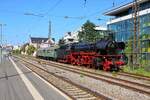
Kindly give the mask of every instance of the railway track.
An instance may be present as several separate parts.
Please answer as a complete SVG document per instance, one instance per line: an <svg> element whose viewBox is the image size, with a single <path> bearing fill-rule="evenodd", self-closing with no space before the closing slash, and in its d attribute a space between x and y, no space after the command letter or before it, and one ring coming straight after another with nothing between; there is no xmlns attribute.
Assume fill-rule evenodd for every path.
<svg viewBox="0 0 150 100"><path fill-rule="evenodd" d="M48 65L56 67L61 69L70 71L75 73L82 74L86 76L91 77L95 79L100 80L107 82L111 84L118 85L122 87L123 87L134 90L134 91L142 93L147 95L150 96L150 85L147 85L143 84L130 81L122 79L116 78L117 77L107 76L99 73L89 72L91 71L82 70L78 68L69 67L65 65L57 63L54 62L54 63L43 60L38 60L36 59L37 62ZM35 59L34 60L35 62Z"/></svg>
<svg viewBox="0 0 150 100"><path fill-rule="evenodd" d="M147 76L139 75L140 74L128 73L128 72L117 72L116 75L126 76L126 77L134 78L134 79L141 79L141 80L149 81L150 82L150 77ZM39 62L41 62L41 61L45 63L48 63L49 64L49 63L57 64L57 65L60 65L65 67L70 67L70 65L67 64L62 64L62 63L52 62L52 61L47 61L42 59L37 59L37 58L30 58ZM83 67L82 66L73 66L73 67L76 67L76 69L83 69ZM95 70L92 70L92 69L88 70L90 72L90 71L95 73ZM106 73L105 71L101 71L101 72ZM89 68L85 68L85 70ZM107 73L109 73L108 71ZM111 72L110 74L112 74ZM150 85L150 83L149 84ZM72 66L72 65L71 65ZM71 67L72 68L72 67Z"/></svg>
<svg viewBox="0 0 150 100"><path fill-rule="evenodd" d="M135 78L145 80L150 81L150 77L137 74L135 74L127 72L119 72L118 75L126 76Z"/></svg>
<svg viewBox="0 0 150 100"><path fill-rule="evenodd" d="M147 80L145 81L150 81L150 77L149 76L145 76L138 74L131 73L127 72L118 72L117 75L120 75L134 78L138 79ZM37 61L47 62L46 63L48 62L49 63L59 64L61 63L59 63L50 61L47 61L42 59L38 59L34 57L29 58ZM61 65L66 66L64 67L69 67L71 65L65 64L61 64ZM83 66L76 66L81 68ZM28 57L27 55L26 57ZM23 56L22 55L22 57L23 57Z"/></svg>
<svg viewBox="0 0 150 100"><path fill-rule="evenodd" d="M78 85L63 77L62 77L50 72L43 68L37 66L32 63L29 62L22 59L19 59L24 65L34 72L47 81L51 84L53 85L67 95L72 99L75 100L107 100L111 99L101 94L95 92L82 86Z"/></svg>

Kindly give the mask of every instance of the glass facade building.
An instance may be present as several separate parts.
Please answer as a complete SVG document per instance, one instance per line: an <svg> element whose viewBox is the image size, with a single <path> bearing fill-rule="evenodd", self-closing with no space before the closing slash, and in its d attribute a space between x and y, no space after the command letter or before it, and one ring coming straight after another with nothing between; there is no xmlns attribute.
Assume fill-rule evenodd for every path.
<svg viewBox="0 0 150 100"><path fill-rule="evenodd" d="M115 35L115 40L118 41L127 41L132 35L133 37L134 32L133 34L133 28L134 30L133 25L134 27L133 23L133 19L129 19L121 21L115 23L109 24L108 25L108 29L113 31L113 32ZM139 29L140 27L139 31L140 35L145 34L150 34L150 14L145 14L147 15L140 16L140 25Z"/></svg>
<svg viewBox="0 0 150 100"><path fill-rule="evenodd" d="M128 42L130 38L132 38L134 34L134 25L132 12L133 12L132 8L133 2L129 3L120 7L113 9L105 13L105 15L112 16L114 16L114 18L110 20L107 24L108 30L109 30L113 31L115 37L113 38L117 41L119 41ZM142 59L144 59L149 60L148 63L150 64L150 0L144 0L139 3L139 33L141 37L141 45Z"/></svg>

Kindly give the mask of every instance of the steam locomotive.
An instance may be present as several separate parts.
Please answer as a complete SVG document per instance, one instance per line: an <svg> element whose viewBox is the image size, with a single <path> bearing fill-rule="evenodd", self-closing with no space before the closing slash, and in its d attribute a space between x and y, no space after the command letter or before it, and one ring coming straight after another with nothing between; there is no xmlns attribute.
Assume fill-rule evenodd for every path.
<svg viewBox="0 0 150 100"><path fill-rule="evenodd" d="M69 44L63 45L59 47L51 47L46 49L42 49L37 51L37 57L45 59L54 60L59 62L66 63L74 65L83 66L87 66L96 69L102 69L106 71L115 70L119 70L121 67L122 66L127 64L128 60L128 59L124 53L125 45L125 43L123 42L118 42L108 39L102 39L94 43L81 42Z"/></svg>

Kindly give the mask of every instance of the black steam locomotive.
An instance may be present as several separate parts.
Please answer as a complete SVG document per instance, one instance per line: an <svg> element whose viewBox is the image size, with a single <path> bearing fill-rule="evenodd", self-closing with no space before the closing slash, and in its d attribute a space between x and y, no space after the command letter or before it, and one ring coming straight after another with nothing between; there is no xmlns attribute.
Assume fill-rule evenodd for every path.
<svg viewBox="0 0 150 100"><path fill-rule="evenodd" d="M81 42L69 44L63 45L54 49L55 48L50 48L46 50L42 50L37 52L37 57L47 58L49 59L53 59L59 62L68 63L74 65L82 66L86 66L91 67L97 69L102 69L106 71L113 70L119 70L123 65L127 64L128 59L127 58L124 54L125 44L124 42L119 42L113 41L109 39L102 39L94 43ZM47 53L47 54L45 53L46 51ZM52 54L54 55L49 55ZM52 49L54 50L51 50Z"/></svg>

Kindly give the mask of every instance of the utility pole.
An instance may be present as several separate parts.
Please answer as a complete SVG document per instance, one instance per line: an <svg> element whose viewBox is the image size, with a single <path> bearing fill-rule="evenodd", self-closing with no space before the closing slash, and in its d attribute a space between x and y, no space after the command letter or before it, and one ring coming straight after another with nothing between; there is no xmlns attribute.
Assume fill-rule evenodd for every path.
<svg viewBox="0 0 150 100"><path fill-rule="evenodd" d="M0 44L1 48L0 49L1 49L0 54L1 54L0 57L1 57L1 61L0 62L2 62L2 24L0 24L0 31L1 29L0 34L1 32L0 37L1 43Z"/></svg>
<svg viewBox="0 0 150 100"><path fill-rule="evenodd" d="M115 7L115 0L113 0L113 7Z"/></svg>
<svg viewBox="0 0 150 100"><path fill-rule="evenodd" d="M51 21L49 21L49 29L48 38L51 39Z"/></svg>
<svg viewBox="0 0 150 100"><path fill-rule="evenodd" d="M139 31L140 27L139 29L140 24L139 26L140 22L139 24L140 21L138 20L140 20L139 15L139 4L138 0L134 0L133 3L133 8L132 6L133 14L132 12L133 26L133 31L134 35L133 33L133 38L132 53L132 57L133 61L132 64L134 65L132 65L134 69L134 66L138 66L139 64L139 60L140 46L140 40Z"/></svg>
<svg viewBox="0 0 150 100"><path fill-rule="evenodd" d="M50 41L51 41L52 37L51 39L51 21L49 19L49 28L48 37L48 41ZM48 47L50 47L50 46L49 42L48 43Z"/></svg>

